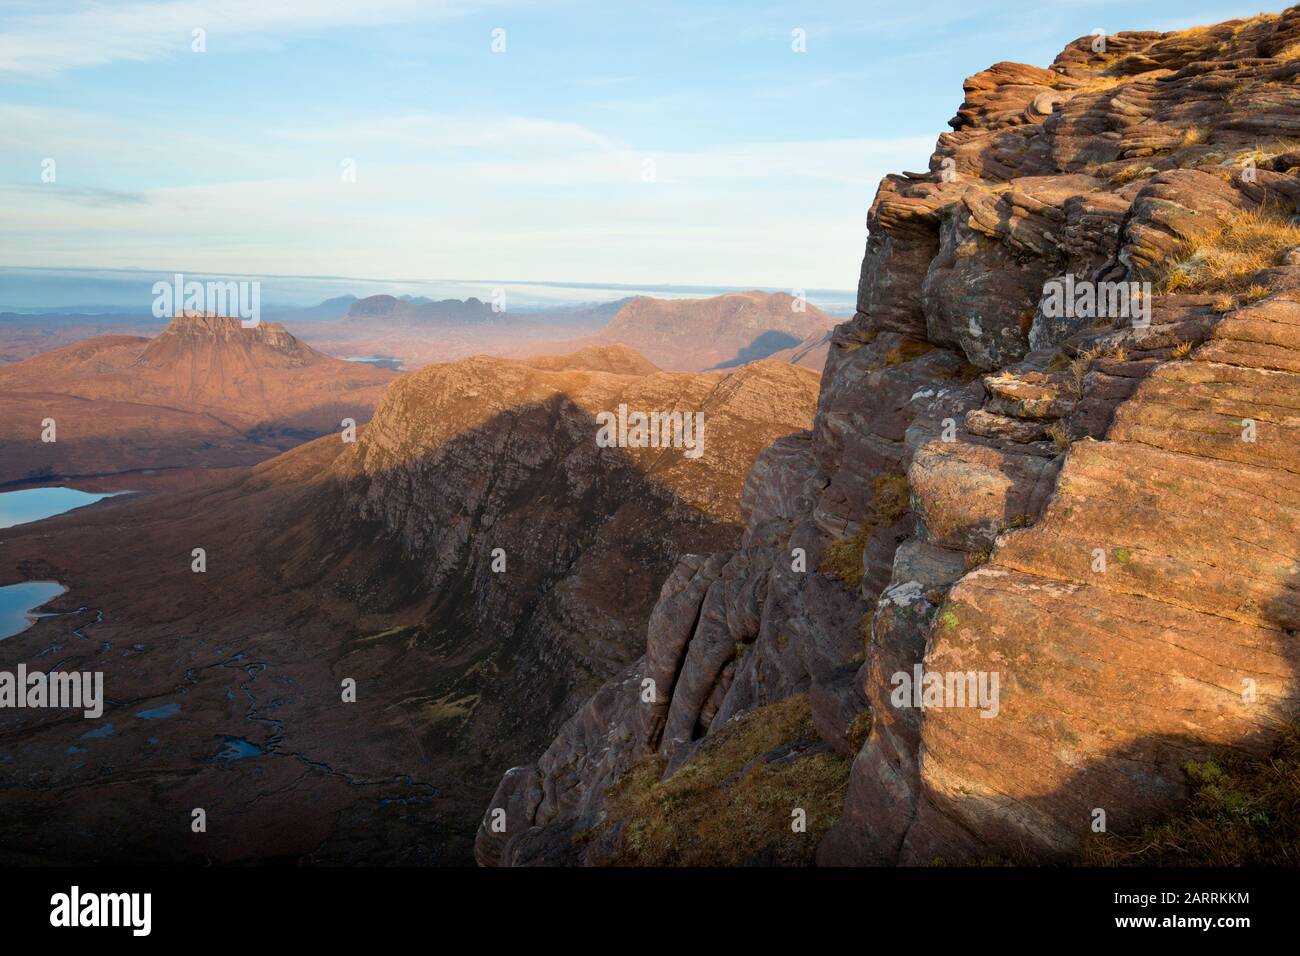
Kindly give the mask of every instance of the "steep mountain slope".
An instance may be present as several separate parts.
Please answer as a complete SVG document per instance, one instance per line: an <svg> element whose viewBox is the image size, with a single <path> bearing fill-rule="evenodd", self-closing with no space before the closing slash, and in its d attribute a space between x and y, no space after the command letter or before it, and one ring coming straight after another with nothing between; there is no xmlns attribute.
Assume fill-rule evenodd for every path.
<svg viewBox="0 0 1300 956"><path fill-rule="evenodd" d="M791 347L773 353L766 357L772 361L783 361L809 368L819 372L824 368L829 352L833 332L829 330L819 335L814 335Z"/></svg>
<svg viewBox="0 0 1300 956"><path fill-rule="evenodd" d="M656 299L640 296L629 301L597 336L602 340L627 344L661 367L690 370L734 366L766 357L828 331L835 323L819 309L783 293L748 292L723 295L705 299Z"/></svg>
<svg viewBox="0 0 1300 956"><path fill-rule="evenodd" d="M1277 137L1300 129L1300 7L1283 13L1172 34L1138 33L1074 41L1048 69L1001 62L965 82L966 99L924 173L886 177L871 208L856 317L835 330L811 436L783 438L760 456L745 485L747 527L740 549L683 558L664 585L647 629L646 652L579 710L535 764L510 771L485 811L475 851L481 864L733 861L843 864L1074 860L1104 830L1123 835L1181 805L1191 791L1184 766L1220 750L1265 754L1300 708L1296 674L1300 615L1300 254L1298 142ZM1151 282L1122 308L1056 309L1052 282L1066 276L1100 295L1118 291L1099 282ZM706 827L692 809L718 793L740 827ZM941 680L936 698L906 692L917 672ZM815 734L795 718L804 706Z"/></svg>
<svg viewBox="0 0 1300 956"><path fill-rule="evenodd" d="M86 475L177 467L216 467L251 464L307 439L340 429L343 417L365 422L394 372L331 358L300 342L279 325L267 322L246 330L233 318L189 314L178 316L153 339L128 336L105 336L70 345L0 369L0 446L3 450L0 482L46 477ZM42 441L43 420L55 420L54 442Z"/></svg>
<svg viewBox="0 0 1300 956"><path fill-rule="evenodd" d="M555 350L571 350L620 344L630 347L661 368L688 371L731 368L765 359L791 362L820 372L833 319L815 307L783 293L754 292L721 295L703 299L660 299L642 296L625 301L604 327L580 338L517 347L511 354L526 355Z"/></svg>
<svg viewBox="0 0 1300 956"><path fill-rule="evenodd" d="M661 370L628 346L615 345L611 346L588 346L568 355L540 355L520 359L521 362L535 368L558 371L577 369L639 375L651 374Z"/></svg>
<svg viewBox="0 0 1300 956"><path fill-rule="evenodd" d="M540 748L592 690L635 656L661 581L681 555L739 544L741 482L761 448L812 423L818 376L784 364L760 363L732 373L609 372L641 363L624 348L527 363L480 357L429 367L395 380L355 444L327 435L220 483L8 530L0 541L0 581L56 578L71 589L51 606L64 612L3 643L8 662L103 671L109 704L100 722L55 711L6 711L0 718L0 749L6 767L21 769L0 792L0 847L9 859L133 861L469 862L479 812L502 770ZM601 447L597 416L620 407L704 414L701 456L673 447ZM208 811L208 834L189 832L193 807ZM205 548L206 571L192 571L193 548ZM355 703L341 700L345 680L355 681Z"/></svg>

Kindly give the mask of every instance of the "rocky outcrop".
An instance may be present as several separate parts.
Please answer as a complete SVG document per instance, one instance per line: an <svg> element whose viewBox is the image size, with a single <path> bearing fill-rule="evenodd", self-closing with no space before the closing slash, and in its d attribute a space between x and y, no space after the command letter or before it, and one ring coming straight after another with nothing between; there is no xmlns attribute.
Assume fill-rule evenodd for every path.
<svg viewBox="0 0 1300 956"><path fill-rule="evenodd" d="M966 81L966 97L925 173L886 176L871 207L856 316L833 332L812 432L784 439L760 456L744 487L745 536L737 550L684 557L663 586L646 634L646 653L573 715L538 763L507 775L484 815L476 850L481 864L636 861L627 821L608 797L650 767L672 781L736 718L806 692L819 736L854 762L841 816L817 848L821 864L1073 860L1099 825L1124 833L1179 805L1189 791L1181 767L1221 746L1263 752L1300 707L1295 668L1300 607L1300 301L1297 154L1283 136L1300 126L1300 7L1281 14L1173 34L1139 33L1076 40L1046 69L1002 62ZM1058 309L1066 276L1070 286L1125 298ZM899 693L909 679L938 677L940 697ZM770 809L773 828L786 826L791 808Z"/></svg>

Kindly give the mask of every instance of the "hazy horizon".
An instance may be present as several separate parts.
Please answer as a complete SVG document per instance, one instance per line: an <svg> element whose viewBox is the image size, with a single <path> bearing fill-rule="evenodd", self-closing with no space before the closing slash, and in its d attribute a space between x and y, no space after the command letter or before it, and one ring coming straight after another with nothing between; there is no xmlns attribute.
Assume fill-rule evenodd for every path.
<svg viewBox="0 0 1300 956"><path fill-rule="evenodd" d="M478 298L487 302L496 290L504 290L510 311L531 311L601 304L640 295L662 298L695 298L749 291L803 293L810 303L834 315L850 315L854 309L855 289L783 289L768 287L654 284L624 284L556 281L534 282L503 279L370 279L351 276L306 276L251 274L223 275L201 272L183 272L188 277L203 280L217 278L256 280L261 283L263 301L268 309L298 309L317 305L327 300L350 294L358 298L380 294L428 298L436 300ZM172 281L173 273L136 269L85 269L19 268L0 266L0 312L30 313L87 312L149 314L154 297L151 288L155 281Z"/></svg>

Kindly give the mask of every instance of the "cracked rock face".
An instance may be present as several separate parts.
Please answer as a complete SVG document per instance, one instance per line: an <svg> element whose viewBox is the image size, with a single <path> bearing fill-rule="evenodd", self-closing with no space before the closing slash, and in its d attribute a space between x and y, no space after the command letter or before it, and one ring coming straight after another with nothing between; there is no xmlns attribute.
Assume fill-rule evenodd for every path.
<svg viewBox="0 0 1300 956"><path fill-rule="evenodd" d="M1300 198L1295 151L1259 145L1300 130L1300 60L1281 54L1300 43L1300 8L1184 33L1121 33L1096 54L1090 36L1071 43L1048 69L1003 62L967 80L964 103L938 142L928 173L886 176L871 206L856 315L833 332L812 434L784 440L760 457L743 490L747 528L739 548L682 560L664 585L647 633L646 654L577 711L538 763L503 779L479 831L481 864L627 861L628 843L606 797L631 768L657 755L665 777L682 771L721 728L774 702L808 692L816 732L853 762L843 810L817 851L824 865L1074 859L1102 808L1112 832L1130 832L1179 805L1188 790L1181 766L1222 746L1263 752L1300 707L1296 681L1300 587L1300 255L1284 226ZM1068 273L1079 282L1152 282L1148 317L1046 314L1044 283ZM900 705L896 677L922 673L998 675L997 707ZM1225 279L1205 268L1225 229L1262 218L1261 261ZM504 829L492 830L491 809L504 807Z"/></svg>

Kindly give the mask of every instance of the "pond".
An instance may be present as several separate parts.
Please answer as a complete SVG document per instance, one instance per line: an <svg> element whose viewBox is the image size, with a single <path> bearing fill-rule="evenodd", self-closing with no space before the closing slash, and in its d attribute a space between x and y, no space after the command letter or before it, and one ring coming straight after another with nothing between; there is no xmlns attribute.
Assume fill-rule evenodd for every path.
<svg viewBox="0 0 1300 956"><path fill-rule="evenodd" d="M68 590L63 585L53 581L29 581L0 587L0 640L13 636L31 627L39 616L32 611Z"/></svg>
<svg viewBox="0 0 1300 956"><path fill-rule="evenodd" d="M0 529L45 519L125 492L91 493L65 487L41 487L0 493Z"/></svg>

